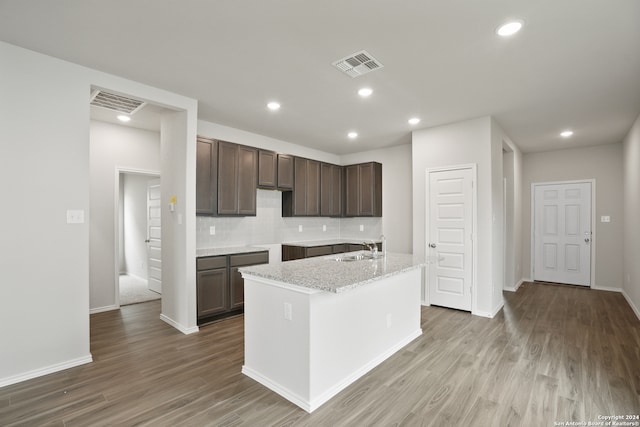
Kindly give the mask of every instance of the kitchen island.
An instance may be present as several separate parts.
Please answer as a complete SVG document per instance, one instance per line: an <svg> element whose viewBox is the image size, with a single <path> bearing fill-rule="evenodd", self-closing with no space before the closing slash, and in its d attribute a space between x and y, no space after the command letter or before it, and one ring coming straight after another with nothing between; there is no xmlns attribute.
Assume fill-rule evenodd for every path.
<svg viewBox="0 0 640 427"><path fill-rule="evenodd" d="M371 258L363 251L245 268L241 269L245 284L245 361L242 372L309 412L314 410L420 335L420 287L423 262L410 255L388 253L385 257Z"/></svg>

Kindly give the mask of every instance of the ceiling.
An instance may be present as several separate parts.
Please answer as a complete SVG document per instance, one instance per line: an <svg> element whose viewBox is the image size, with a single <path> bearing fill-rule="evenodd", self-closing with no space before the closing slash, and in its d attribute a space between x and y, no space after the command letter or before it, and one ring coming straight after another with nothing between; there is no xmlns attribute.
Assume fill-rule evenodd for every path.
<svg viewBox="0 0 640 427"><path fill-rule="evenodd" d="M621 142L640 112L640 0L631 0L465 0L350 0L314 2L294 0L135 0L94 1L0 0L0 40L200 100L198 118L337 154L350 153L411 142L411 131L491 114L524 152ZM333 68L332 62L364 49L385 67L354 79ZM493 30L511 17L524 20L524 28L511 38L499 38ZM357 90L365 85L375 90L369 98L358 97ZM283 105L278 112L268 111L266 104L274 99ZM565 140L558 134L569 127L576 134ZM413 116L422 118L416 127L406 123ZM357 131L359 138L349 141L346 132Z"/></svg>

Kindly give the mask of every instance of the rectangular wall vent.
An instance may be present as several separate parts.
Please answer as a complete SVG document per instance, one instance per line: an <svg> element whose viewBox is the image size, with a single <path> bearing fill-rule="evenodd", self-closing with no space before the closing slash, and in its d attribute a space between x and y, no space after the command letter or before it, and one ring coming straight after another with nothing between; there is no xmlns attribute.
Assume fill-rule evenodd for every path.
<svg viewBox="0 0 640 427"><path fill-rule="evenodd" d="M95 90L91 95L90 103L91 105L131 115L135 113L145 105L146 102L135 99L99 90Z"/></svg>
<svg viewBox="0 0 640 427"><path fill-rule="evenodd" d="M355 53L339 60L334 62L332 65L351 77L357 77L368 73L377 69L383 68L383 64L368 53L365 50Z"/></svg>

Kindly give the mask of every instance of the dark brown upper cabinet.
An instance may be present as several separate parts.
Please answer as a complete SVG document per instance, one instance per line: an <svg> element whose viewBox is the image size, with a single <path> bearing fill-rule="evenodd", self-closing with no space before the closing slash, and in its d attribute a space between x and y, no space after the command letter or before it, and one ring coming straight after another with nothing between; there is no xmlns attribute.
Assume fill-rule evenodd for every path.
<svg viewBox="0 0 640 427"><path fill-rule="evenodd" d="M382 164L375 162L371 162L361 164L346 166L344 175L345 179L345 217L357 217L361 216L378 217L382 217Z"/></svg>
<svg viewBox="0 0 640 427"><path fill-rule="evenodd" d="M320 162L313 160L298 157L294 157L294 174L293 191L283 193L282 202L282 216L320 216Z"/></svg>
<svg viewBox="0 0 640 427"><path fill-rule="evenodd" d="M342 215L342 179L343 167L326 163L321 163L321 186L320 190L321 194L320 207L321 205L321 216L325 216L338 217Z"/></svg>
<svg viewBox="0 0 640 427"><path fill-rule="evenodd" d="M227 215L250 216L256 215L256 199L258 164L258 149L223 141L218 141L218 202L217 211L218 215Z"/></svg>
<svg viewBox="0 0 640 427"><path fill-rule="evenodd" d="M294 156L285 154L277 154L277 188L283 190L293 190L294 172Z"/></svg>
<svg viewBox="0 0 640 427"><path fill-rule="evenodd" d="M258 149L258 187L266 189L274 189L277 187L278 169L278 156L275 152L266 150Z"/></svg>
<svg viewBox="0 0 640 427"><path fill-rule="evenodd" d="M216 140L201 137L197 137L196 168L196 215L217 215L217 151L218 149Z"/></svg>

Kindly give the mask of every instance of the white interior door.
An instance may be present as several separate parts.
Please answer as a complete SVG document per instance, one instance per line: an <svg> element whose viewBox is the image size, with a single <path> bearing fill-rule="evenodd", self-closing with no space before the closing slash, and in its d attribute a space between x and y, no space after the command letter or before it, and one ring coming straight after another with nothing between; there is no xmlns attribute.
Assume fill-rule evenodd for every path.
<svg viewBox="0 0 640 427"><path fill-rule="evenodd" d="M161 216L160 193L160 179L154 179L148 181L147 196L147 250L148 288L153 291L161 293L162 264L161 251Z"/></svg>
<svg viewBox="0 0 640 427"><path fill-rule="evenodd" d="M591 246L592 242L591 217L591 182L569 183L534 185L534 266L533 279L539 281L553 282L587 286L591 285Z"/></svg>
<svg viewBox="0 0 640 427"><path fill-rule="evenodd" d="M432 262L429 266L429 296L430 304L471 311L472 307L471 289L473 278L472 234L473 230L473 196L474 174L471 168L429 172L429 216L427 250L427 255Z"/></svg>

